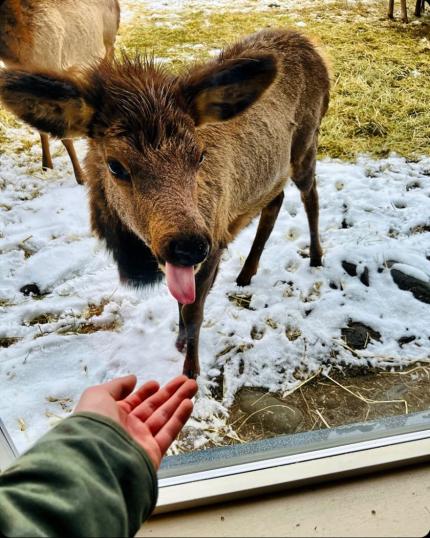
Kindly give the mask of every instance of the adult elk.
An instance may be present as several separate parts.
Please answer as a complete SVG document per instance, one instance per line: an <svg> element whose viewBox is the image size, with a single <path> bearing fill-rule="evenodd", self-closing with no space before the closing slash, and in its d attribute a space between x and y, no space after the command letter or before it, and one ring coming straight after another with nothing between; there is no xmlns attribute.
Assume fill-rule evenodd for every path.
<svg viewBox="0 0 430 538"><path fill-rule="evenodd" d="M430 0L416 0L415 12L415 16L420 17L423 12L424 14L425 9L425 5L426 1L430 6Z"/></svg>
<svg viewBox="0 0 430 538"><path fill-rule="evenodd" d="M119 4L117 0L0 0L0 59L9 67L32 69L45 69L57 71L65 70L90 63L105 57L112 58L115 39L119 24ZM60 136L71 160L77 183L83 183L83 174L71 139ZM39 127L42 146L42 165L44 169L53 167L50 151L47 130L42 122Z"/></svg>
<svg viewBox="0 0 430 538"><path fill-rule="evenodd" d="M110 64L106 62L88 71L84 78L41 72L7 71L0 78L0 93L7 105L24 120L59 137L85 135L90 139L87 159L88 181L93 228L114 254L122 280L139 286L157 282L165 271L169 290L179 303L180 316L177 346L181 351L186 345L185 374L195 376L199 373L198 344L205 299L215 279L222 251L252 219L261 213L258 229L249 255L237 279L239 286L247 285L256 271L261 253L274 225L283 200L283 189L290 175L300 190L310 225L310 265L320 266L322 253L318 233L318 198L315 175L318 130L329 103L329 75L327 66L314 44L296 31L267 30L253 35L226 49L219 58L203 65L190 68L185 74L174 76L149 60L127 59Z"/></svg>
<svg viewBox="0 0 430 538"><path fill-rule="evenodd" d="M416 0L415 9L415 16L420 17L423 12L424 12L425 8L425 2L427 1L430 5L430 0L420 0ZM406 0L400 0L402 18L403 22L408 23L407 4ZM394 18L394 0L389 0L388 13L388 17L392 19Z"/></svg>
<svg viewBox="0 0 430 538"><path fill-rule="evenodd" d="M403 22L407 23L408 21L407 8L406 0L400 0L401 12ZM388 18L394 19L394 0L389 0L388 13Z"/></svg>

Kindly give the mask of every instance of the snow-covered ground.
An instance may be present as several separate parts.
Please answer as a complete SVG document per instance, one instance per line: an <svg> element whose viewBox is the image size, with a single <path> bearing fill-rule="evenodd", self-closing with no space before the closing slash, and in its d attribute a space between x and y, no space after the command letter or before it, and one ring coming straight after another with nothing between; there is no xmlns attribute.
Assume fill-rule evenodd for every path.
<svg viewBox="0 0 430 538"><path fill-rule="evenodd" d="M395 156L379 162L363 157L355 164L325 160L317 165L321 205L321 233L325 252L323 268L311 269L302 255L308 244L307 222L296 187L287 187L284 206L261 260L260 270L248 288L239 289L234 283L255 232L254 223L226 251L217 282L208 298L200 348L202 364L201 393L194 413L201 427L213 425L214 414L222 415L223 407L208 397L210 378L224 369L224 404L229 405L236 390L244 384L282 391L294 386L298 372L313 372L328 364L357 364L367 359L375 366L404 365L429 355L430 307L396 286L385 263L390 259L399 262L402 269L430 281L430 233L409 233L430 221L430 157L413 164ZM183 357L174 347L178 311L164 284L157 290L141 293L119 286L115 267L89 229L85 188L76 184L66 155L55 158L55 171L44 174L37 172L39 161L9 151L0 157L0 338L19 339L0 353L1 416L21 450L49 427L51 423L71 409L84 387L133 371L141 381L153 377L162 382L181 372ZM363 323L382 333L381 341L372 341L357 359L342 346L340 330L351 320ZM358 271L368 266L370 287L345 272L340 263L345 260L358 265ZM43 298L26 296L19 291L25 285L34 283L39 287ZM237 305L228 295L252 295L248 309ZM110 329L87 333L78 329L90 324ZM412 334L417 339L401 348L396 340ZM28 131L28 138L35 141L33 154L40 154L36 136ZM103 312L89 310L89 306L106 303ZM85 143L81 143L79 149L82 158Z"/></svg>
<svg viewBox="0 0 430 538"><path fill-rule="evenodd" d="M259 271L248 288L239 289L234 281L250 248L257 224L253 223L226 251L216 284L208 297L200 345L202 369L199 395L191 424L202 431L197 447L222 426L226 410L238 389L245 384L282 392L292 388L305 376L333 365L369 364L383 367L400 366L429 357L430 307L396 286L388 268L394 260L403 271L430 282L430 186L430 157L411 163L394 156L378 161L363 157L354 164L336 161L320 161L317 168L321 207L321 234L324 251L324 267L311 269L305 256L309 238L307 222L297 189L289 185L278 222L263 254ZM90 231L85 187L76 185L69 161L56 143L55 171L40 173L40 150L37 134L25 128L7 133L14 139L33 141L32 152L16 152L11 144L0 157L0 341L6 347L0 347L0 415L19 449L24 449L61 417L69 413L84 388L127 373L136 373L140 382L153 377L162 383L182 371L183 357L174 346L177 328L177 308L164 283L156 290L140 292L120 286L115 265ZM352 355L342 342L341 330L351 320L365 324L381 334L380 341L371 341L365 350ZM136 2L173 11L193 5L193 0L181 2L142 2L131 0L125 2L124 19L131 20ZM224 375L224 401L219 403L210 398L209 386L222 370ZM36 284L42 296L25 295L19 291L28 284ZM358 277L349 276L342 267L343 260L357 265ZM230 4L224 0L198 2L200 7ZM370 286L364 285L359 277L367 266ZM411 335L416 339L401 347L397 340ZM86 152L84 141L77 144L81 160ZM241 307L234 296L246 296ZM259 4L243 0L242 7Z"/></svg>

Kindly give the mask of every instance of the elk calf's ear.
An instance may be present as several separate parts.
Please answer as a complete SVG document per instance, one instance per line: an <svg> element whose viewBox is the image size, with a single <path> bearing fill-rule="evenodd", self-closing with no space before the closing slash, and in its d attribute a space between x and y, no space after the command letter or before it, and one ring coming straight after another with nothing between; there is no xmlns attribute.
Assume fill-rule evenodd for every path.
<svg viewBox="0 0 430 538"><path fill-rule="evenodd" d="M259 99L267 88L273 83L277 74L277 60L272 54L256 54L245 58L230 59L191 72L183 82L182 95L185 101L187 110L193 118L197 126L202 124L229 120L244 111Z"/></svg>
<svg viewBox="0 0 430 538"><path fill-rule="evenodd" d="M22 120L39 130L50 134L55 137L62 138L84 136L88 133L88 127L94 112L93 108L84 100L83 92L78 83L66 76L58 74L53 75L48 73L36 73L14 70L2 70L0 74L0 97L5 106Z"/></svg>

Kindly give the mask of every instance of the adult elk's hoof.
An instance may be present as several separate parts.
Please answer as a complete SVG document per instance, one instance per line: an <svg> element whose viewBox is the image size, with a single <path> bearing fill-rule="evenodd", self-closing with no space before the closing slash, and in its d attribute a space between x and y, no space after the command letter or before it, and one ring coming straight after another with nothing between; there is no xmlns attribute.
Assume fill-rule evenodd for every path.
<svg viewBox="0 0 430 538"><path fill-rule="evenodd" d="M85 183L85 182L83 174L75 174L75 178L77 183L80 185L86 184Z"/></svg>

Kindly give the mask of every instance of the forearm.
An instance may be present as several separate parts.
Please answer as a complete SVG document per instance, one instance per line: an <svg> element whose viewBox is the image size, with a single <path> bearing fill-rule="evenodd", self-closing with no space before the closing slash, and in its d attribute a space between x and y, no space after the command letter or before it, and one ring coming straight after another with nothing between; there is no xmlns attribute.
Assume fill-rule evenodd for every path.
<svg viewBox="0 0 430 538"><path fill-rule="evenodd" d="M86 414L77 414L65 420L45 436L0 477L0 534L7 536L131 536L135 534L143 521L149 516L155 506L157 494L157 481L153 467L143 450L115 423L98 415Z"/></svg>

